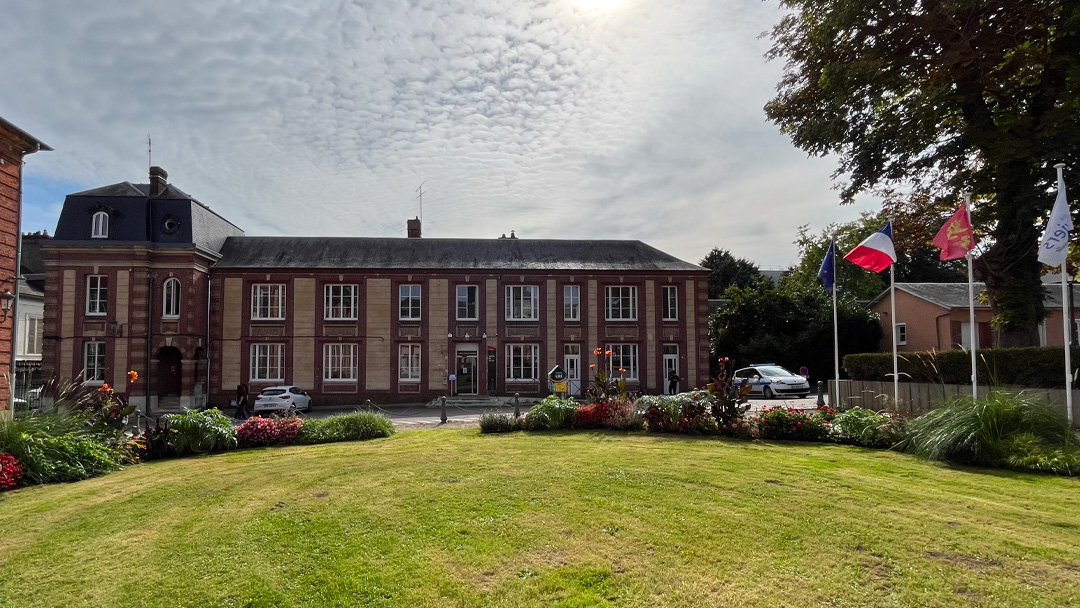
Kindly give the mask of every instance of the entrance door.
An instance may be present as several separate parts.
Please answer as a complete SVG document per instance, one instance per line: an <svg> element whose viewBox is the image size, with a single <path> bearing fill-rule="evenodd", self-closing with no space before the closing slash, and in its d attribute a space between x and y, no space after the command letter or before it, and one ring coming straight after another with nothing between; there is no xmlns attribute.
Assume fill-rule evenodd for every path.
<svg viewBox="0 0 1080 608"><path fill-rule="evenodd" d="M578 395L581 389L580 348L580 344L568 344L564 346L564 366L567 376L569 395L574 396Z"/></svg>
<svg viewBox="0 0 1080 608"><path fill-rule="evenodd" d="M464 395L474 395L478 394L478 347L475 345L457 345L456 350L457 360L457 364L455 372L457 376L457 394Z"/></svg>
<svg viewBox="0 0 1080 608"><path fill-rule="evenodd" d="M666 392L670 390L669 378L673 370L679 376L679 360L678 345L663 345L663 374L662 385ZM681 386L675 386L676 390L681 390ZM679 385L683 384L680 377Z"/></svg>
<svg viewBox="0 0 1080 608"><path fill-rule="evenodd" d="M162 348L158 353L157 379L158 395L163 397L172 395L180 396L182 375L181 363L182 355L178 349L170 346Z"/></svg>

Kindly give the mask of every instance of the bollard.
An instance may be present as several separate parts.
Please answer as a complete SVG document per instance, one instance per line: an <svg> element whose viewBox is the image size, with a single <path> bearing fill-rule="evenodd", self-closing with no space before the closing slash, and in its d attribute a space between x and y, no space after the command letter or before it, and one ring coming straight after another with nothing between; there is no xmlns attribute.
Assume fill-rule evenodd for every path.
<svg viewBox="0 0 1080 608"><path fill-rule="evenodd" d="M817 383L817 406L822 406L826 405L824 398L824 382L819 380Z"/></svg>
<svg viewBox="0 0 1080 608"><path fill-rule="evenodd" d="M446 406L446 402L447 398L445 395L440 398L441 404L441 423L446 423L447 421Z"/></svg>
<svg viewBox="0 0 1080 608"><path fill-rule="evenodd" d="M521 415L519 403L519 393L514 393L514 407L515 405L514 414L514 419L518 418Z"/></svg>

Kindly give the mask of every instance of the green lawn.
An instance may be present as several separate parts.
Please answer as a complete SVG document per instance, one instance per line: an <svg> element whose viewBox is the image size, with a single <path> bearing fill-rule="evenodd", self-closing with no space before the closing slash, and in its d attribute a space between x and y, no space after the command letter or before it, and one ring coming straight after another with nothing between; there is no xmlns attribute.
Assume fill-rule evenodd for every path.
<svg viewBox="0 0 1080 608"><path fill-rule="evenodd" d="M1080 481L1049 476L935 466L895 453L819 444L754 444L740 441L586 432L482 436L471 429L412 431L369 442L240 451L223 455L149 463L81 483L24 489L0 495L0 606L607 606L1080 606Z"/></svg>

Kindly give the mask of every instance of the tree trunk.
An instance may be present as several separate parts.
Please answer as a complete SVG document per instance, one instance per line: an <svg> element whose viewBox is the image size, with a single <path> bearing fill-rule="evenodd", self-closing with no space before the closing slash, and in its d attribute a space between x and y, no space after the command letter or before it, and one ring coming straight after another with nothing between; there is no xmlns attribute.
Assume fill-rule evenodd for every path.
<svg viewBox="0 0 1080 608"><path fill-rule="evenodd" d="M997 207L994 214L1000 219L992 232L994 242L979 260L978 273L986 283L997 341L996 347L1019 347L1038 346L1038 323L1046 317L1044 302L1044 289L1041 280L1042 265L1037 259L1040 234L1034 222L1047 206L1046 194L1037 188L1036 168L1029 166L1026 159L999 165L994 175L996 198L991 204Z"/></svg>

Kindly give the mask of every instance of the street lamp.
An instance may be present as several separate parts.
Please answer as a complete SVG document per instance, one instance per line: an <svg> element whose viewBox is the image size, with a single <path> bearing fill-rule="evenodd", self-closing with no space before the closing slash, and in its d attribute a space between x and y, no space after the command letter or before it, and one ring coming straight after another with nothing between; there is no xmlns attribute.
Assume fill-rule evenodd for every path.
<svg viewBox="0 0 1080 608"><path fill-rule="evenodd" d="M6 321L14 304L15 295L9 288L2 293L0 293L0 322Z"/></svg>

